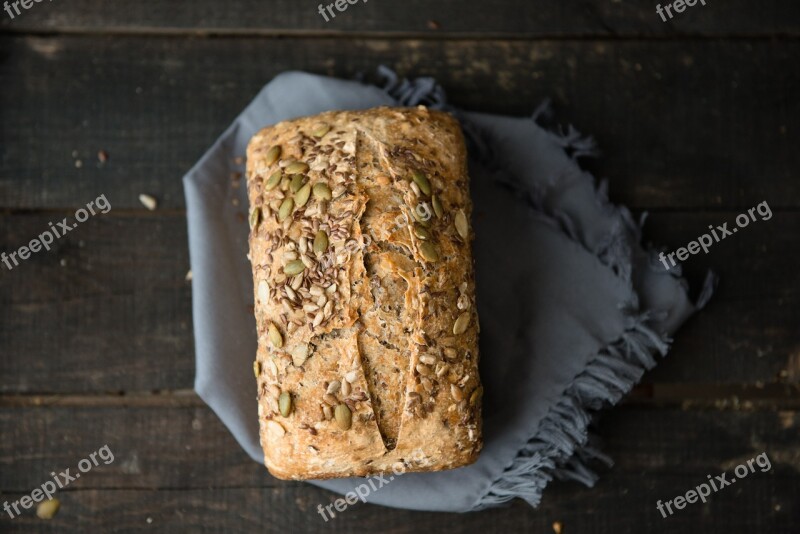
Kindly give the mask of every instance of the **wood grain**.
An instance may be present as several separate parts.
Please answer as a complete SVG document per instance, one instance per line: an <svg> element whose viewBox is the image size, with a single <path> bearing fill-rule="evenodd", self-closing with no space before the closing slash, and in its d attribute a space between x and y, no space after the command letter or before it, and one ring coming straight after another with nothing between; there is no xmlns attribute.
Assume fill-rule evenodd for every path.
<svg viewBox="0 0 800 534"><path fill-rule="evenodd" d="M179 208L185 204L180 179L261 88L274 76L290 68L350 78L384 63L409 76L436 75L455 104L472 110L528 115L545 99L552 96L558 119L594 136L606 155L590 165L599 177L610 177L612 199L635 208L692 209L747 208L766 198L776 208L797 208L800 204L798 133L793 125L800 116L800 72L796 67L800 41L716 40L598 42L589 40L545 41L452 40L442 41L355 39L184 39L161 37L105 37L97 36L1 37L0 106L4 111L0 140L4 150L0 176L0 207L14 209L75 208L103 191L114 196L117 208L140 208L139 193L155 195L163 208ZM98 150L106 150L110 159L102 166L97 160Z"/></svg>
<svg viewBox="0 0 800 534"><path fill-rule="evenodd" d="M57 242L52 252L41 251L12 271L0 267L0 393L59 393L191 389L194 372L190 285L184 279L189 267L185 216L181 213L121 214L112 209L111 213L90 219ZM713 246L707 255L692 256L685 264L696 288L708 267L720 274L721 285L708 307L679 331L670 355L644 380L648 382L712 384L800 383L800 364L797 325L800 320L800 282L793 269L800 261L795 237L800 233L800 212L775 213L769 221L760 221ZM709 225L735 220L736 211L709 213L659 213L651 217L645 228L645 237L674 250L703 234ZM48 222L61 220L62 212L0 215L0 250L13 251L48 228Z"/></svg>
<svg viewBox="0 0 800 534"><path fill-rule="evenodd" d="M0 19L0 27L7 31L126 32L148 32L281 35L294 33L313 34L348 34L417 35L433 38L456 35L477 37L495 35L532 38L571 35L602 37L638 36L667 37L678 35L735 35L782 34L797 35L800 31L800 10L793 0L763 0L757 3L741 0L731 0L719 5L709 2L707 6L689 9L665 23L656 12L656 3L643 1L613 2L598 0L562 0L558 2L501 0L478 2L408 0L401 2L354 2L333 18L328 14L328 21L318 13L319 2L300 3L289 0L276 0L266 3L255 0L172 2L168 0L144 0L140 2L73 0L62 5L37 6L12 20L7 15Z"/></svg>
<svg viewBox="0 0 800 534"><path fill-rule="evenodd" d="M50 525L27 516L12 520L0 518L3 527L43 533L49 527L69 530L77 527L126 532L149 527L159 531L246 532L257 530L302 532L347 531L369 525L386 532L412 532L427 528L449 532L548 532L553 521L560 521L572 532L594 532L598 523L610 531L672 531L676 528L739 532L748 531L788 532L800 515L796 495L800 490L800 461L795 446L799 436L797 412L723 412L632 409L620 408L602 418L598 426L604 449L618 462L612 469L601 468L603 479L593 490L571 483L553 483L538 511L519 503L510 508L466 515L419 513L358 504L326 522L318 515L317 505L330 505L338 496L308 485L275 480L259 465L247 458L208 408L50 408L0 409L0 424L11 431L0 444L0 484L4 499L15 499L47 480L49 471L66 469L107 443L114 454L114 462L94 468L59 495L63 509ZM655 507L657 500L670 500L714 476L727 471L765 451L772 467L763 472L757 466L755 472L712 495L708 504L696 503L664 520Z"/></svg>

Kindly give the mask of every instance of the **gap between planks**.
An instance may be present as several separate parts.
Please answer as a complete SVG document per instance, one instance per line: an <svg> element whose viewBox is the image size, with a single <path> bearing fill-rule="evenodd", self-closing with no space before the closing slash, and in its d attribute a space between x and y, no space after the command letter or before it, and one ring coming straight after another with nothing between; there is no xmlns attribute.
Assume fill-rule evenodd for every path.
<svg viewBox="0 0 800 534"><path fill-rule="evenodd" d="M621 406L641 408L678 408L690 410L773 411L777 409L788 410L800 410L800 383L773 383L761 385L670 384L643 384L635 387L621 402ZM68 393L48 394L44 393L0 394L0 408L59 407L81 407L184 408L206 407L204 401L191 389L164 391L147 391L87 394L72 394Z"/></svg>

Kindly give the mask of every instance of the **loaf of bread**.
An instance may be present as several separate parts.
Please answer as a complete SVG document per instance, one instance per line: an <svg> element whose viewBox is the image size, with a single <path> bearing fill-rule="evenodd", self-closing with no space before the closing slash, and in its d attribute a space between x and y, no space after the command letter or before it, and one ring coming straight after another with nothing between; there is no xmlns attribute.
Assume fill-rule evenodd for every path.
<svg viewBox="0 0 800 534"><path fill-rule="evenodd" d="M257 380L260 435L267 468L281 479L319 479L404 471L437 471L474 463L481 448L481 387L478 371L478 317L475 307L470 198L464 139L457 121L450 114L419 108L379 108L354 112L334 112L282 122L256 133L247 148L247 173L250 208L250 258L253 268L258 347L254 369Z"/></svg>

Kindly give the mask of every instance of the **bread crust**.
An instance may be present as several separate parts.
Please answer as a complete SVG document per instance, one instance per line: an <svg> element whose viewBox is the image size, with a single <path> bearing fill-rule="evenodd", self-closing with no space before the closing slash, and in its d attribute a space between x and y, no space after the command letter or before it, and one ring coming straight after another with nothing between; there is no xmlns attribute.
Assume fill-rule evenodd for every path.
<svg viewBox="0 0 800 534"><path fill-rule="evenodd" d="M475 303L472 253L471 206L464 139L457 121L450 114L419 108L376 108L364 111L330 112L280 123L258 132L247 148L247 172L251 230L249 255L253 268L258 347L254 370L257 378L260 437L268 469L277 478L298 480L358 476L392 472L437 471L474 463L481 448L481 385L478 373L478 319Z"/></svg>

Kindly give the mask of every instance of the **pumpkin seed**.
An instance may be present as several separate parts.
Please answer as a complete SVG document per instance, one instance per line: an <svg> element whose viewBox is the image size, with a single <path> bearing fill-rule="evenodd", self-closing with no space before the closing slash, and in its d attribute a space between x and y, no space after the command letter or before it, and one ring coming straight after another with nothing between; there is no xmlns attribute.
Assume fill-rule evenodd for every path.
<svg viewBox="0 0 800 534"><path fill-rule="evenodd" d="M261 210L259 207L255 207L250 213L249 222L251 229L255 229L260 221L261 217Z"/></svg>
<svg viewBox="0 0 800 534"><path fill-rule="evenodd" d="M416 208L411 210L413 218L420 224L424 226L430 226L430 219L425 217L427 216L423 213L419 213L419 206Z"/></svg>
<svg viewBox="0 0 800 534"><path fill-rule="evenodd" d="M344 404L340 404L335 407L334 416L339 427L343 430L350 430L352 423L352 413L348 406Z"/></svg>
<svg viewBox="0 0 800 534"><path fill-rule="evenodd" d="M470 321L470 312L464 312L458 317L454 323L453 330L453 334L458 335L462 334L466 331Z"/></svg>
<svg viewBox="0 0 800 534"><path fill-rule="evenodd" d="M253 368L255 377L258 378L260 374L261 370L261 365L259 361L255 360L253 364Z"/></svg>
<svg viewBox="0 0 800 534"><path fill-rule="evenodd" d="M319 230L316 235L314 240L313 247L313 251L317 254L322 254L327 250L329 242L328 237L325 231Z"/></svg>
<svg viewBox="0 0 800 534"><path fill-rule="evenodd" d="M430 183L428 179L422 172L418 171L414 171L412 174L412 179L426 196L431 194L431 187Z"/></svg>
<svg viewBox="0 0 800 534"><path fill-rule="evenodd" d="M281 348L283 345L283 338L280 332L276 326L271 322L268 329L268 335L271 342L275 348Z"/></svg>
<svg viewBox="0 0 800 534"><path fill-rule="evenodd" d="M292 193L296 193L303 185L304 175L300 174L294 174L289 186Z"/></svg>
<svg viewBox="0 0 800 534"><path fill-rule="evenodd" d="M294 207L294 200L290 197L283 200L279 208L279 214L278 216L279 222L283 222L292 212Z"/></svg>
<svg viewBox="0 0 800 534"><path fill-rule="evenodd" d="M307 184L296 192L295 199L295 203L296 207L300 208L304 206L307 202L311 193L311 184Z"/></svg>
<svg viewBox="0 0 800 534"><path fill-rule="evenodd" d="M467 239L469 232L468 224L466 216L463 209L459 209L455 216L455 222L454 220L455 227L458 233L463 239Z"/></svg>
<svg viewBox="0 0 800 534"><path fill-rule="evenodd" d="M414 233L416 237L422 240L428 240L432 237L429 231L420 224L416 223L413 227Z"/></svg>
<svg viewBox="0 0 800 534"><path fill-rule="evenodd" d="M440 201L438 196L433 194L432 201L433 210L437 218L441 218L443 215L443 208Z"/></svg>
<svg viewBox="0 0 800 534"><path fill-rule="evenodd" d="M270 176L264 186L265 191L270 191L276 187L280 183L282 176L282 170L277 170Z"/></svg>
<svg viewBox="0 0 800 534"><path fill-rule="evenodd" d="M284 273L288 276L292 276L300 273L304 271L306 267L305 263L301 260L294 260L287 263L284 267Z"/></svg>
<svg viewBox="0 0 800 534"><path fill-rule="evenodd" d="M284 417L288 417L292 410L292 399L290 393L284 391L279 397L279 408L280 414Z"/></svg>
<svg viewBox="0 0 800 534"><path fill-rule="evenodd" d="M320 138L327 134L331 129L330 125L323 123L317 123L312 130L312 135L315 137Z"/></svg>
<svg viewBox="0 0 800 534"><path fill-rule="evenodd" d="M265 164L269 166L273 165L279 158L282 152L282 146L272 146L267 152L265 156Z"/></svg>
<svg viewBox="0 0 800 534"><path fill-rule="evenodd" d="M60 501L57 499L49 499L42 502L37 505L36 514L40 519L51 519L55 516L58 511L60 507Z"/></svg>
<svg viewBox="0 0 800 534"><path fill-rule="evenodd" d="M328 185L322 182L317 182L313 187L313 191L314 197L320 200L332 200L332 194L331 190Z"/></svg>
<svg viewBox="0 0 800 534"><path fill-rule="evenodd" d="M293 161L286 166L284 170L288 175L297 174L301 174L307 172L309 168L308 164L298 161Z"/></svg>
<svg viewBox="0 0 800 534"><path fill-rule="evenodd" d="M435 262L439 261L439 254L436 248L432 243L426 241L421 243L419 248L421 254L424 259L430 262Z"/></svg>
<svg viewBox="0 0 800 534"><path fill-rule="evenodd" d="M473 392L470 397L469 402L470 405L474 405L478 403L481 399L483 394L483 387L479 385Z"/></svg>

